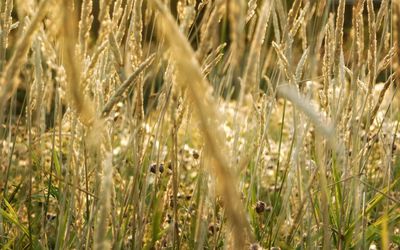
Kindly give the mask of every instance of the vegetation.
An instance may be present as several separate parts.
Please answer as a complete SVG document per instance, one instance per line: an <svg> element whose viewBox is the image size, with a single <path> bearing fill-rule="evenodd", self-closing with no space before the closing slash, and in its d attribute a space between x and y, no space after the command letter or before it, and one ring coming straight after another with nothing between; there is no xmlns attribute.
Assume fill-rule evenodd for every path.
<svg viewBox="0 0 400 250"><path fill-rule="evenodd" d="M197 1L193 0L101 0L34 0L24 1L2 0L0 6L0 249L321 249L400 249L400 131L399 58L400 2L385 0L330 1L234 0Z"/></svg>

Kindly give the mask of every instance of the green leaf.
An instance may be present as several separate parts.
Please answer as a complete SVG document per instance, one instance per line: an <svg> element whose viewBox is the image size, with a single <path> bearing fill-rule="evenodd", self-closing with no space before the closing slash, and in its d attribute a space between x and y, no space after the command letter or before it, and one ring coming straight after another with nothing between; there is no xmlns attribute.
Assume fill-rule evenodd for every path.
<svg viewBox="0 0 400 250"><path fill-rule="evenodd" d="M60 166L58 155L56 151L53 151L54 164L56 172L57 177L61 178L61 164Z"/></svg>
<svg viewBox="0 0 400 250"><path fill-rule="evenodd" d="M3 199L4 203L6 206L8 211L6 211L1 208L0 209L0 214L7 220L11 223L15 225L27 236L29 236L29 233L26 227L19 222L17 213L15 211L11 205L10 205L6 199Z"/></svg>

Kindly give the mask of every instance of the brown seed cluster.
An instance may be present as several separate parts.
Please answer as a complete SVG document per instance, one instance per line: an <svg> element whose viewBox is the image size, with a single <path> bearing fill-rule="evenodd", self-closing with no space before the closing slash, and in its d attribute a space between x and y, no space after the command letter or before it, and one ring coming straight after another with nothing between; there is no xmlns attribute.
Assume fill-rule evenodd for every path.
<svg viewBox="0 0 400 250"><path fill-rule="evenodd" d="M157 164L155 163L154 163L150 165L149 170L151 173L156 174L157 172L157 170L162 174L164 171L164 164L162 163L159 164L157 169Z"/></svg>
<svg viewBox="0 0 400 250"><path fill-rule="evenodd" d="M271 211L273 209L269 206L267 206L265 202L261 201L257 201L255 208L255 211L259 214L260 214L267 211Z"/></svg>

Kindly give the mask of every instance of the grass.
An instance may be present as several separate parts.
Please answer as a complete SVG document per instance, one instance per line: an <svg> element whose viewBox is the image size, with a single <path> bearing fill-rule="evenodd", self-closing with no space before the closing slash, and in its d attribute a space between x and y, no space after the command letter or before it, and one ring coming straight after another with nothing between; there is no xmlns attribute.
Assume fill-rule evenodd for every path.
<svg viewBox="0 0 400 250"><path fill-rule="evenodd" d="M134 0L96 1L88 0L62 1L46 0L25 2L7 0L0 2L0 172L0 249L366 249L398 249L400 244L400 142L399 47L400 1L343 1L268 1L188 1Z"/></svg>

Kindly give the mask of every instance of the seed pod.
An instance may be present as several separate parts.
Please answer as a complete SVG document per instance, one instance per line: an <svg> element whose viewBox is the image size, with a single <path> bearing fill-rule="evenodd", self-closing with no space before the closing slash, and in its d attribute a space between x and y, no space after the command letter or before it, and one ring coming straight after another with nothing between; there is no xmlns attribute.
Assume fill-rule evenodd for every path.
<svg viewBox="0 0 400 250"><path fill-rule="evenodd" d="M210 224L208 228L210 234L213 234L219 231L219 229L218 225Z"/></svg>
<svg viewBox="0 0 400 250"><path fill-rule="evenodd" d="M150 172L154 173L155 175L157 166L156 164L152 164L150 167Z"/></svg>
<svg viewBox="0 0 400 250"><path fill-rule="evenodd" d="M250 250L262 250L263 249L258 243L254 243L250 245Z"/></svg>
<svg viewBox="0 0 400 250"><path fill-rule="evenodd" d="M159 166L159 172L162 173L164 172L164 165L162 162Z"/></svg>
<svg viewBox="0 0 400 250"><path fill-rule="evenodd" d="M265 211L266 207L266 206L265 202L261 201L258 201L256 204L256 205L255 209L258 214L263 213Z"/></svg>

